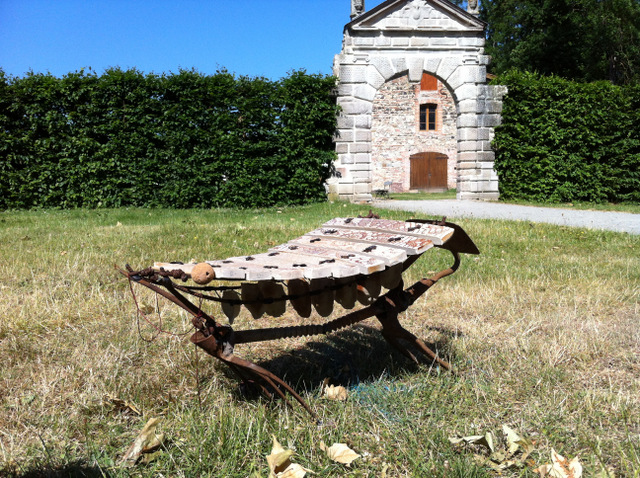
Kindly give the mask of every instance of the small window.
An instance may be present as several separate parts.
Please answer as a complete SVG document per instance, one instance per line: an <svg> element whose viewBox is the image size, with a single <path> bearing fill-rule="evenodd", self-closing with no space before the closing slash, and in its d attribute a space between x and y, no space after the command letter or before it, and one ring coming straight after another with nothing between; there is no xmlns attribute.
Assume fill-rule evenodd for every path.
<svg viewBox="0 0 640 478"><path fill-rule="evenodd" d="M433 104L421 104L420 107L420 118L419 127L420 131L436 131L436 115L437 105Z"/></svg>

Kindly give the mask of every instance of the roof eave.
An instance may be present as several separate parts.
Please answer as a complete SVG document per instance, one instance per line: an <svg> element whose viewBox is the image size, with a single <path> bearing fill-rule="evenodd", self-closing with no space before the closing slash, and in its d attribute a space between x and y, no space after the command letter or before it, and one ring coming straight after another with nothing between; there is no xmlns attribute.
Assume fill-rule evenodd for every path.
<svg viewBox="0 0 640 478"><path fill-rule="evenodd" d="M474 31L484 31L487 25L487 23L447 0L429 0L431 3L436 4L440 7L456 16L466 19L470 24L469 30ZM390 8L396 4L407 0L386 0L386 1L357 17L350 22L346 24L343 31L352 30L355 25L364 21L371 17L375 16L379 13ZM374 29L362 28L361 30L376 30ZM394 31L403 31L401 28Z"/></svg>

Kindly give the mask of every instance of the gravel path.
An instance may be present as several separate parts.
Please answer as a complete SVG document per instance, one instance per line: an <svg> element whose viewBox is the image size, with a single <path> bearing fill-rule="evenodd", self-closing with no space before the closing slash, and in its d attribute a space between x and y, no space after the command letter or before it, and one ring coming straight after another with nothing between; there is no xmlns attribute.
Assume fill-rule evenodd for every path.
<svg viewBox="0 0 640 478"><path fill-rule="evenodd" d="M375 207L416 212L430 216L446 216L450 220L461 217L474 218L486 218L550 223L552 224L624 232L640 235L640 214L567 209L515 205L491 202L485 202L466 200L424 200L420 201L402 200L380 200L373 203Z"/></svg>

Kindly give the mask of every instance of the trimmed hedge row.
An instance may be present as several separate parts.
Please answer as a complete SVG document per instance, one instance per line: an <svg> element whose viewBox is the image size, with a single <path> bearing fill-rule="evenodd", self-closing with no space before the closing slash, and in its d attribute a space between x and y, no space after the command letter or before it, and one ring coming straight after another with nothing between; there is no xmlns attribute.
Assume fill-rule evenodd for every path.
<svg viewBox="0 0 640 478"><path fill-rule="evenodd" d="M324 183L329 176L335 156L332 138L336 128L335 78L296 72L276 82L260 78L237 77L223 70L207 77L191 70L169 75L142 74L136 70L110 69L100 76L82 71L59 78L43 74L30 74L23 78L8 77L0 69L0 208L71 207L249 207L307 203L326 199Z"/></svg>
<svg viewBox="0 0 640 478"><path fill-rule="evenodd" d="M503 102L502 125L496 128L493 146L496 151L495 167L498 174L501 197L505 199L520 199L547 202L587 201L592 202L640 202L640 86L623 87L615 86L608 82L578 83L555 77L544 77L536 74L513 71L498 78L496 82L508 86L508 93Z"/></svg>

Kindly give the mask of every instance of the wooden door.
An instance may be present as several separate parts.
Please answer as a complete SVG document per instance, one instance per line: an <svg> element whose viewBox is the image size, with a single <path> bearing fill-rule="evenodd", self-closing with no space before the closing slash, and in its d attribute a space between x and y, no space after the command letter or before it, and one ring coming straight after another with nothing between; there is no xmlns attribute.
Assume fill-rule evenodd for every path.
<svg viewBox="0 0 640 478"><path fill-rule="evenodd" d="M431 190L447 190L447 163L448 157L444 154L433 152L416 153L410 157L410 189Z"/></svg>

